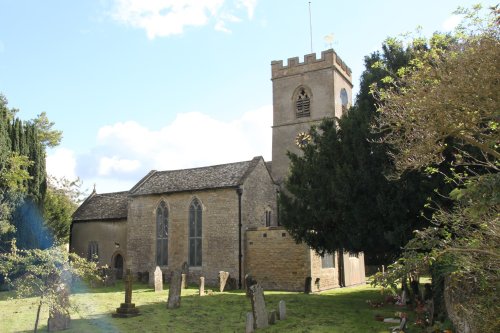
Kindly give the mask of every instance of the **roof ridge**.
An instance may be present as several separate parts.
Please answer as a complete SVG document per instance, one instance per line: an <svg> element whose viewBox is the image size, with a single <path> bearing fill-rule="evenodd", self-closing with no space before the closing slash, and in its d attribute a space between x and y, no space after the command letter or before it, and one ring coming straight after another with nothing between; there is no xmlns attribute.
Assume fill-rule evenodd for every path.
<svg viewBox="0 0 500 333"><path fill-rule="evenodd" d="M154 174L158 172L159 171L153 170L152 170L147 174L135 185L129 190L129 193L132 194L148 179Z"/></svg>
<svg viewBox="0 0 500 333"><path fill-rule="evenodd" d="M260 160L264 160L262 156L256 156L251 160L247 162L250 162L248 167L247 168L247 169L240 178L238 182L239 185L243 184L244 181L256 167Z"/></svg>
<svg viewBox="0 0 500 333"><path fill-rule="evenodd" d="M223 163L220 164L203 166L188 168L179 169L165 170L155 171L158 173L162 173L180 171L186 171L202 169L212 168L224 166L233 165L238 164L251 162L253 160L247 160L245 161L239 161L235 162Z"/></svg>

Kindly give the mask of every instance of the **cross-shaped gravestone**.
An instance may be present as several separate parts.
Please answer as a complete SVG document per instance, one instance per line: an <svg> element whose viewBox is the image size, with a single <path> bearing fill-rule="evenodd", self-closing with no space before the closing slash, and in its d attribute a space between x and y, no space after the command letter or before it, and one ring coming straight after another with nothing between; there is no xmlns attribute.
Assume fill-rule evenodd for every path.
<svg viewBox="0 0 500 333"><path fill-rule="evenodd" d="M112 314L113 317L127 318L139 315L139 311L132 302L132 276L130 270L131 269L127 269L126 275L124 280L125 290L125 302L121 303L120 307L116 309L116 313Z"/></svg>

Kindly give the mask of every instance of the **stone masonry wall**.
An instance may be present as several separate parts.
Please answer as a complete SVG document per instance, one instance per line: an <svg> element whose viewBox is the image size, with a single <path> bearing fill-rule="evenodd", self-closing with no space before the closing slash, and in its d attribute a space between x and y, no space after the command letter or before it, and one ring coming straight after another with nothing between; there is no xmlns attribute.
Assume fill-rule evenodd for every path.
<svg viewBox="0 0 500 333"><path fill-rule="evenodd" d="M331 289L339 287L338 264L338 254L337 252L333 255L334 259L334 267L330 268L322 268L322 259L315 251L311 250L311 274L312 282L311 289L313 292Z"/></svg>
<svg viewBox="0 0 500 333"><path fill-rule="evenodd" d="M94 241L98 243L98 264L102 266L106 265L113 267L112 261L114 254L119 252L124 257L125 263L127 259L124 252L127 246L126 238L127 224L126 220L121 220L117 221L101 221L79 222L73 222L72 233L72 241L70 251L75 253L87 259L89 242Z"/></svg>
<svg viewBox="0 0 500 333"><path fill-rule="evenodd" d="M304 289L305 278L310 276L310 249L305 245L296 243L283 227L262 227L250 229L246 231L246 237L245 252L247 256L246 265L246 272L252 275L262 286L266 290L277 290L300 291Z"/></svg>
<svg viewBox="0 0 500 333"><path fill-rule="evenodd" d="M128 219L128 267L134 272L153 271L156 265L156 208L163 199L169 208L169 231L168 266L160 267L168 278L172 270L181 268L183 262L188 262L188 247L189 243L188 230L189 205L196 196L203 206L202 225L202 267L190 267L189 282L197 282L198 276L205 276L206 283L214 285L217 280L218 272L222 270L230 272L231 276L237 277L238 271L238 197L235 188L229 188L191 192L186 192L162 195L155 195L135 197L129 204Z"/></svg>

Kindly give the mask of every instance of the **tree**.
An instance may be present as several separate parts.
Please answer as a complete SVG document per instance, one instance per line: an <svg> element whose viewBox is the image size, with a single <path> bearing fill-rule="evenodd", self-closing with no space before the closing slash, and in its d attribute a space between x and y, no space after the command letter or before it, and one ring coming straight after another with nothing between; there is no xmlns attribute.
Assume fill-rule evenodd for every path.
<svg viewBox="0 0 500 333"><path fill-rule="evenodd" d="M50 121L47 116L45 111L41 113L34 119L30 122L36 127L38 135L38 139L45 147L49 147L53 148L59 145L62 138L62 131L54 130L53 127L55 123Z"/></svg>
<svg viewBox="0 0 500 333"><path fill-rule="evenodd" d="M399 179L394 181L388 180L385 175L391 172L393 165L387 154L390 149L389 145L376 143L380 135L371 133L372 120L377 116L375 102L370 92L370 86L374 82L384 85L383 79L389 75L394 77L400 67L408 65L415 51L415 46L405 47L395 39L389 39L383 44L382 53L376 52L365 58L365 70L362 76L360 89L355 106L337 122L328 119L318 127L311 130L312 143L302 149L302 155L289 154L291 165L291 173L285 184L285 188L280 197L280 220L296 240L305 242L320 253L331 252L341 249L355 252L364 251L367 264L391 264L401 253L401 248L411 239L413 230L427 225L428 221L421 216L421 211L428 197L433 196L433 190L436 185L435 179L418 172L409 172Z"/></svg>
<svg viewBox="0 0 500 333"><path fill-rule="evenodd" d="M500 33L498 7L493 8L493 17L486 21L478 16L479 6L471 10L462 10L467 22L456 32L456 41L445 48L421 51L411 67L403 71L390 88L377 90L381 103L378 130L385 134L383 141L394 146L393 157L399 174L410 169L425 169L432 173L441 172L446 175L445 180L455 187L448 195L457 203L451 208L435 205L436 211L431 220L431 227L418 231L415 238L408 243L401 258L390 270L397 274L388 274L393 279L401 278L409 266L416 271L430 269L433 274L433 285L445 302L447 312L457 329L481 332L497 332L500 328L497 315L500 310L500 293L497 287L500 281L500 251L499 222L500 202L499 149L500 135L498 126L500 122L499 104L500 60L498 52L500 48ZM387 283L387 278L379 276L379 283Z"/></svg>
<svg viewBox="0 0 500 333"><path fill-rule="evenodd" d="M96 263L87 261L75 254L69 253L61 246L54 246L45 250L36 249L28 250L20 250L16 248L15 242L13 242L11 252L0 254L0 274L6 275L6 279L15 289L16 293L19 298L33 297L38 297L37 304L37 311L34 329L37 333L38 324L41 310L44 305L53 311L69 315L69 299L61 300L61 292L70 286L63 287L62 285L66 285L70 283L72 279L78 278L99 280Z"/></svg>
<svg viewBox="0 0 500 333"><path fill-rule="evenodd" d="M66 179L61 179L49 178L49 184L44 204L43 213L44 222L56 240L62 243L66 243L69 238L70 227L72 219L72 215L78 206L79 198L81 193L80 189L81 183L78 179L74 181L70 181Z"/></svg>

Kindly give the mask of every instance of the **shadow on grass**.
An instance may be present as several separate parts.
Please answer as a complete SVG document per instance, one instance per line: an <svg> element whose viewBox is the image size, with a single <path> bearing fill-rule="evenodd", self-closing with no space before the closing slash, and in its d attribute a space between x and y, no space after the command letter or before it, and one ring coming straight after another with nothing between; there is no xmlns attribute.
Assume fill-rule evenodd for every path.
<svg viewBox="0 0 500 333"><path fill-rule="evenodd" d="M180 309L166 309L168 286L161 293L155 293L144 284L134 285L133 299L140 312L141 316L129 318L112 318L111 315L124 299L122 293L111 302L106 311L101 311L92 314L78 313L82 318L72 320L72 328L67 332L134 332L138 331L157 332L242 332L245 328L246 313L251 311L251 303L243 291L216 292L212 295L201 297L197 295L197 288L193 287L183 290ZM402 309L394 306L386 306L382 308L372 308L366 300L378 301L382 299L380 291L366 287L350 288L316 294L271 291L265 292L267 311L277 309L280 300L285 300L287 308L287 320L280 321L263 332L387 332L390 325L375 320L375 315L390 317ZM106 288L112 291L122 291L118 286L92 289L88 292L104 293Z"/></svg>

